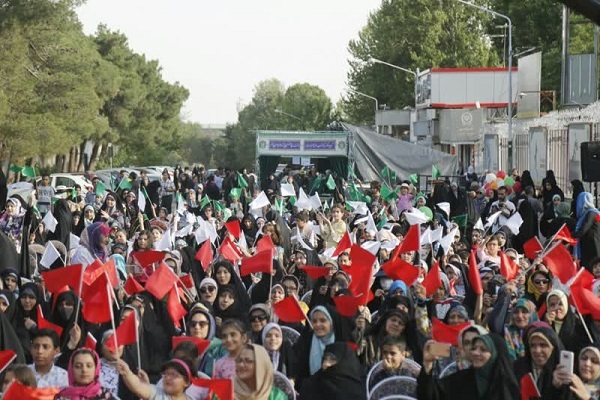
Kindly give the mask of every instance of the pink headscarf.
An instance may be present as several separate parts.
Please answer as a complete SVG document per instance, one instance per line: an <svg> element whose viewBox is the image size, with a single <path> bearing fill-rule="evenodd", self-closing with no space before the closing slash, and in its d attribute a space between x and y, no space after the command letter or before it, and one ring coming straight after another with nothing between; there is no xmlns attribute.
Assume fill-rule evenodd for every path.
<svg viewBox="0 0 600 400"><path fill-rule="evenodd" d="M60 391L57 397L61 398L65 397L74 400L83 400L95 397L101 393L102 389L99 379L101 369L100 360L98 354L94 351L86 348L82 348L74 352L71 357L68 369L68 376L69 386ZM83 352L88 354L91 353L95 360L96 368L94 378L92 382L86 386L76 386L76 385L73 373L73 361L76 356Z"/></svg>

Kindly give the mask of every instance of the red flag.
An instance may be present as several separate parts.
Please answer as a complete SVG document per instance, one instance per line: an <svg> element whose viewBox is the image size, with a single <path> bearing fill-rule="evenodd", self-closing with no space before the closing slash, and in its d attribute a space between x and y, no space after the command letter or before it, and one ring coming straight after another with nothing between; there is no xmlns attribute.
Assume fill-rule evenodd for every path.
<svg viewBox="0 0 600 400"><path fill-rule="evenodd" d="M469 263L468 278L474 293L478 296L483 294L483 290L482 283L476 259L475 251L472 250L469 259Z"/></svg>
<svg viewBox="0 0 600 400"><path fill-rule="evenodd" d="M92 323L102 323L111 321L112 317L112 297L108 290L112 290L109 285L108 279L106 274L102 274L96 279L86 292L82 299L83 303L82 314L85 321Z"/></svg>
<svg viewBox="0 0 600 400"><path fill-rule="evenodd" d="M269 250L272 252L272 256L276 256L277 254L277 250L275 245L274 244L270 235L264 235L258 242L256 248L256 252L259 253L265 250Z"/></svg>
<svg viewBox="0 0 600 400"><path fill-rule="evenodd" d="M167 301L167 310L171 319L176 327L181 328L180 320L187 314L187 310L183 306L180 301L177 287L174 285L171 289Z"/></svg>
<svg viewBox="0 0 600 400"><path fill-rule="evenodd" d="M75 264L44 272L41 272L46 287L49 292L56 294L65 286L69 286L73 290L77 292L79 288L79 284L83 271L83 264Z"/></svg>
<svg viewBox="0 0 600 400"><path fill-rule="evenodd" d="M192 384L201 387L208 388L210 392L217 396L218 400L234 400L232 379L212 379L192 378ZM207 397L211 399L211 396Z"/></svg>
<svg viewBox="0 0 600 400"><path fill-rule="evenodd" d="M305 271L306 274L313 279L318 279L318 278L327 276L331 270L327 267L321 266L303 266L305 267L300 267L301 270Z"/></svg>
<svg viewBox="0 0 600 400"><path fill-rule="evenodd" d="M543 251L543 247L537 237L533 237L524 244L523 247L525 256L529 259L532 260L536 258L538 253L542 251Z"/></svg>
<svg viewBox="0 0 600 400"><path fill-rule="evenodd" d="M428 274L427 274L422 283L426 290L426 296L429 297L442 286L441 273L440 274L439 262L436 262L429 270ZM417 224L412 226L418 226Z"/></svg>
<svg viewBox="0 0 600 400"><path fill-rule="evenodd" d="M500 274L508 281L514 280L517 276L519 272L519 267L517 263L513 260L505 255L503 252L499 252L501 262L500 263Z"/></svg>
<svg viewBox="0 0 600 400"><path fill-rule="evenodd" d="M119 325L116 330L105 342L109 350L116 352L115 347L115 343L114 336L116 335L118 346L124 346L132 344L137 342L137 335L136 312L132 311Z"/></svg>
<svg viewBox="0 0 600 400"><path fill-rule="evenodd" d="M370 289L372 284L373 276L373 266L376 256L357 245L353 245L351 249L352 266L345 271L352 277L349 287L349 289L355 297L362 295L360 304L365 305L374 298Z"/></svg>
<svg viewBox="0 0 600 400"><path fill-rule="evenodd" d="M218 251L224 258L230 261L235 264L242 258L242 253L238 249L234 243L226 236L218 250Z"/></svg>
<svg viewBox="0 0 600 400"><path fill-rule="evenodd" d="M155 263L162 261L165 257L165 253L159 251L151 250L141 251L131 253L133 257L137 260L142 267L147 267Z"/></svg>
<svg viewBox="0 0 600 400"><path fill-rule="evenodd" d="M108 275L109 280L112 287L117 287L119 284L119 280L115 264L114 259L110 258L107 262L103 264L97 259L85 269L84 274L84 284L90 286L91 286L93 282L106 272Z"/></svg>
<svg viewBox="0 0 600 400"><path fill-rule="evenodd" d="M394 280L401 280L406 283L407 286L410 287L417 281L420 272L418 267L412 265L408 263L400 258L396 258L398 259L392 261L388 261L381 266L384 271L388 277Z"/></svg>
<svg viewBox="0 0 600 400"><path fill-rule="evenodd" d="M581 286L571 286L571 292L572 300L576 303L575 305L579 311L582 315L591 314L594 320L600 320L600 297L598 297L590 290Z"/></svg>
<svg viewBox="0 0 600 400"><path fill-rule="evenodd" d="M352 247L352 241L351 239L348 231L346 231L341 239L331 257L335 257Z"/></svg>
<svg viewBox="0 0 600 400"><path fill-rule="evenodd" d="M420 251L420 224L414 224L416 225L411 225L404 239L400 244L400 248L397 253L399 254L411 251Z"/></svg>
<svg viewBox="0 0 600 400"><path fill-rule="evenodd" d="M567 224L563 224L563 225L559 230L554 236L553 240L560 240L565 241L570 244L574 246L577 242L577 239L573 238L570 231L566 225Z"/></svg>
<svg viewBox="0 0 600 400"><path fill-rule="evenodd" d="M449 343L455 346L458 346L458 336L461 330L468 326L472 325L469 321L458 325L449 325L445 324L441 321L435 318L432 318L432 337L435 341L445 343Z"/></svg>
<svg viewBox="0 0 600 400"><path fill-rule="evenodd" d="M540 306L537 312L538 318L541 320L543 320L543 318L547 310L546 302L544 300Z"/></svg>
<svg viewBox="0 0 600 400"><path fill-rule="evenodd" d="M3 396L3 400L54 400L56 395L60 392L60 389L56 387L39 388L35 388L21 384L19 381L15 380L9 386Z"/></svg>
<svg viewBox="0 0 600 400"><path fill-rule="evenodd" d="M212 341L190 336L172 336L172 349L174 350L180 343L185 342L191 342L195 344L198 349L198 353L200 357L201 357L211 344Z"/></svg>
<svg viewBox="0 0 600 400"><path fill-rule="evenodd" d="M357 267L360 268L367 268L371 270L376 259L376 256L370 252L356 244L351 246L350 254L352 263L351 267L343 267L344 271L351 274L353 269Z"/></svg>
<svg viewBox="0 0 600 400"><path fill-rule="evenodd" d="M251 257L245 258L242 260L240 268L240 276L246 276L252 273L262 272L270 274L273 270L273 261L272 254L270 250L265 250Z"/></svg>
<svg viewBox="0 0 600 400"><path fill-rule="evenodd" d="M347 317L353 317L355 316L359 306L364 304L362 298L366 295L362 294L358 297L346 295L338 296L333 298L336 308L340 315Z"/></svg>
<svg viewBox="0 0 600 400"><path fill-rule="evenodd" d="M228 232L232 234L236 239L239 239L241 234L241 227L238 219L237 219L227 222L224 224Z"/></svg>
<svg viewBox="0 0 600 400"><path fill-rule="evenodd" d="M37 323L38 329L43 329L48 328L54 330L60 338L63 330L63 328L57 325L50 322L43 317L43 312L42 314L41 306L37 306Z"/></svg>
<svg viewBox="0 0 600 400"><path fill-rule="evenodd" d="M540 398L541 394L538 389L531 373L528 373L521 378L521 400L529 400L532 398Z"/></svg>
<svg viewBox="0 0 600 400"><path fill-rule="evenodd" d="M568 282L577 272L571 255L564 245L560 242L558 242L549 250L546 253L543 257L543 262L547 267L563 284Z"/></svg>
<svg viewBox="0 0 600 400"><path fill-rule="evenodd" d="M273 309L278 318L285 322L292 323L298 323L303 321L307 318L298 301L294 296L290 296L285 298L277 303L273 304Z"/></svg>
<svg viewBox="0 0 600 400"><path fill-rule="evenodd" d="M129 274L127 279L123 287L124 291L130 296L131 296L137 293L144 291L144 287L138 282L135 280L131 274Z"/></svg>
<svg viewBox="0 0 600 400"><path fill-rule="evenodd" d="M575 277L571 283L570 286L580 286L588 289L592 289L591 288L595 279L594 275L592 275L589 271L584 268L580 268Z"/></svg>
<svg viewBox="0 0 600 400"><path fill-rule="evenodd" d="M147 281L145 286L145 290L152 294L155 297L160 300L166 295L177 282L177 277L167 264L162 261L158 268L150 276Z"/></svg>
<svg viewBox="0 0 600 400"><path fill-rule="evenodd" d="M16 354L13 350L7 349L9 350L0 351L0 373L2 373L11 362L16 359Z"/></svg>
<svg viewBox="0 0 600 400"><path fill-rule="evenodd" d="M349 341L346 342L351 349L356 352L359 348L357 344L353 342Z"/></svg>
<svg viewBox="0 0 600 400"><path fill-rule="evenodd" d="M192 274L186 274L181 276L180 277L180 278L178 286L183 286L184 288L189 289L194 288L195 285Z"/></svg>
<svg viewBox="0 0 600 400"><path fill-rule="evenodd" d="M85 342L84 347L94 351L96 351L97 340L95 338L92 334L88 332L86 337L86 341Z"/></svg>
<svg viewBox="0 0 600 400"><path fill-rule="evenodd" d="M199 249L195 256L196 261L197 259L201 264L204 271L207 271L211 264L213 260L212 246L210 240L206 240Z"/></svg>

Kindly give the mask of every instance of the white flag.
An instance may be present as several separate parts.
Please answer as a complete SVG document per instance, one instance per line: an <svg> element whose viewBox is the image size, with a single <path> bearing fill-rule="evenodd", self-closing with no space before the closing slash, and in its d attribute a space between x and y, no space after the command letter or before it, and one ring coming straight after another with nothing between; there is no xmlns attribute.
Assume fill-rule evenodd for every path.
<svg viewBox="0 0 600 400"><path fill-rule="evenodd" d="M138 195L137 202L140 212L142 212L143 213L146 207L146 199L145 197L142 189L139 189L138 191Z"/></svg>
<svg viewBox="0 0 600 400"><path fill-rule="evenodd" d="M410 211L405 212L405 216L410 225L412 225L426 223L429 221L429 217L423 213L423 212L416 208L412 208Z"/></svg>
<svg viewBox="0 0 600 400"><path fill-rule="evenodd" d="M454 240L457 231L458 231L459 227L455 227L455 228L451 230L449 234L443 237L440 241L440 245L443 249L444 250L444 254L447 254Z"/></svg>
<svg viewBox="0 0 600 400"><path fill-rule="evenodd" d="M443 233L443 228L444 227L440 226L436 229L431 231L431 242L433 243L442 239Z"/></svg>
<svg viewBox="0 0 600 400"><path fill-rule="evenodd" d="M375 236L377 234L378 230L373 218L373 217L370 211L369 210L367 217L367 221L366 226L367 232L371 233L372 236Z"/></svg>
<svg viewBox="0 0 600 400"><path fill-rule="evenodd" d="M312 248L306 244L301 235L299 233L298 235L292 236L291 239L293 242L294 240L297 242L301 245L301 247L307 250L312 250Z"/></svg>
<svg viewBox="0 0 600 400"><path fill-rule="evenodd" d="M300 210L310 210L313 208L313 204L306 194L302 188L299 189L299 194L297 202L295 203L295 207L296 207Z"/></svg>
<svg viewBox="0 0 600 400"><path fill-rule="evenodd" d="M45 250L40 261L40 264L45 267L48 268L58 259L62 256L60 254L58 251L51 241L49 241L46 246Z"/></svg>
<svg viewBox="0 0 600 400"><path fill-rule="evenodd" d="M296 195L293 184L285 183L283 184L281 184L281 193L282 197L295 197Z"/></svg>
<svg viewBox="0 0 600 400"><path fill-rule="evenodd" d="M261 191L257 198L250 202L249 207L251 209L259 209L268 205L270 205L270 202L264 191Z"/></svg>
<svg viewBox="0 0 600 400"><path fill-rule="evenodd" d="M520 227L524 221L523 220L521 216L518 212L516 212L506 221L505 226L509 228L514 235L518 235L519 231L520 231Z"/></svg>
<svg viewBox="0 0 600 400"><path fill-rule="evenodd" d="M154 243L154 246L155 250L162 251L167 251L171 250L171 242L170 238L171 234L169 229L167 229L164 233L161 239L158 243Z"/></svg>
<svg viewBox="0 0 600 400"><path fill-rule="evenodd" d="M368 211L368 208L365 202L347 201L346 202L353 210L352 214L366 215Z"/></svg>
<svg viewBox="0 0 600 400"><path fill-rule="evenodd" d="M361 247L369 252L374 255L377 255L378 252L381 247L381 243L378 241L365 241L361 246Z"/></svg>
<svg viewBox="0 0 600 400"><path fill-rule="evenodd" d="M319 209L321 206L321 201L318 192L317 192L312 196L311 195L310 200L313 208L315 209Z"/></svg>
<svg viewBox="0 0 600 400"><path fill-rule="evenodd" d="M47 230L51 232L54 232L58 222L55 218L51 212L48 212L42 220L42 222Z"/></svg>
<svg viewBox="0 0 600 400"><path fill-rule="evenodd" d="M246 251L248 251L248 247L245 235L243 232L240 236L240 237L238 240L238 246L242 249Z"/></svg>
<svg viewBox="0 0 600 400"><path fill-rule="evenodd" d="M421 245L432 244L431 231L430 227L427 227L427 228L423 233L421 236L420 241Z"/></svg>
<svg viewBox="0 0 600 400"><path fill-rule="evenodd" d="M473 229L485 230L484 226L480 217L475 224Z"/></svg>
<svg viewBox="0 0 600 400"><path fill-rule="evenodd" d="M179 230L175 232L175 237L184 237L184 238L193 233L193 225L188 223L186 226Z"/></svg>
<svg viewBox="0 0 600 400"><path fill-rule="evenodd" d="M450 203L446 202L440 202L442 203L437 203L437 205L442 211L446 213L446 218L444 219L449 219L450 213Z"/></svg>
<svg viewBox="0 0 600 400"><path fill-rule="evenodd" d="M80 238L72 233L70 233L69 240L69 250L72 250L78 247L79 246Z"/></svg>
<svg viewBox="0 0 600 400"><path fill-rule="evenodd" d="M489 216L485 225L485 228L487 228L493 225L497 220L501 214L503 212L499 211Z"/></svg>

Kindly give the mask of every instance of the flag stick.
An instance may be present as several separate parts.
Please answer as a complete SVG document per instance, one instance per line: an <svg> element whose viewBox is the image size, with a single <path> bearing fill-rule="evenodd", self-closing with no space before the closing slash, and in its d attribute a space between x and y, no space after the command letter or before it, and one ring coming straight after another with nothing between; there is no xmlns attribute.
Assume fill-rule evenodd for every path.
<svg viewBox="0 0 600 400"><path fill-rule="evenodd" d="M134 310L136 322L135 326L136 338L136 347L138 366L138 371L141 370L141 360L140 345L139 338L138 317L138 312ZM139 323L141 324L141 320Z"/></svg>
<svg viewBox="0 0 600 400"><path fill-rule="evenodd" d="M76 306L75 315L74 325L78 324L78 319L80 311L82 300L82 292L83 280L85 268L87 268L87 266L82 266L80 274L80 276L78 288L78 301Z"/></svg>
<svg viewBox="0 0 600 400"><path fill-rule="evenodd" d="M583 318L583 317L578 308L576 307L575 307L580 318L582 322L582 324L591 343L594 343L594 341L591 335L587 326L587 324Z"/></svg>
<svg viewBox="0 0 600 400"><path fill-rule="evenodd" d="M115 353L117 357L117 359L119 358L119 354L117 338L116 331L116 327L113 309L112 308L112 300L111 302L110 312L111 320L111 324L113 332L113 338L115 345ZM107 286L107 295L110 296L108 285Z"/></svg>

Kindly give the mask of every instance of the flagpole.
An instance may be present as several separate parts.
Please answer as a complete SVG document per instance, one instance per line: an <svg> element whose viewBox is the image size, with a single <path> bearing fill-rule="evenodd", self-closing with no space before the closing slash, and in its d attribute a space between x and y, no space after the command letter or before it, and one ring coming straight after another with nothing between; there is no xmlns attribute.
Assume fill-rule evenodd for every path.
<svg viewBox="0 0 600 400"><path fill-rule="evenodd" d="M136 347L138 366L138 373L140 369L141 371L141 358L140 345L139 338L138 317L138 312L134 310L136 322L135 326L136 338Z"/></svg>
<svg viewBox="0 0 600 400"><path fill-rule="evenodd" d="M111 319L111 324L113 331L113 338L115 346L115 353L118 360L119 358L119 353L117 337L116 332L116 327L113 309L112 306L112 299L111 301L111 305L109 308ZM106 287L107 291L107 295L109 295L110 297L109 291L108 284Z"/></svg>
<svg viewBox="0 0 600 400"><path fill-rule="evenodd" d="M82 298L82 290L84 274L85 268L87 268L87 266L82 266L80 274L80 276L78 288L78 301L76 306L75 315L74 325L78 324L78 319L81 306Z"/></svg>
<svg viewBox="0 0 600 400"><path fill-rule="evenodd" d="M545 253L548 248L549 247L550 247L555 240L556 235L566 226L566 223L563 223L563 224L559 229L553 236L552 239L547 242L546 245L542 251L542 254Z"/></svg>
<svg viewBox="0 0 600 400"><path fill-rule="evenodd" d="M594 343L594 341L589 330L587 326L587 324L583 318L583 317L578 308L576 307L575 307L580 318L582 322L582 324L591 343Z"/></svg>

